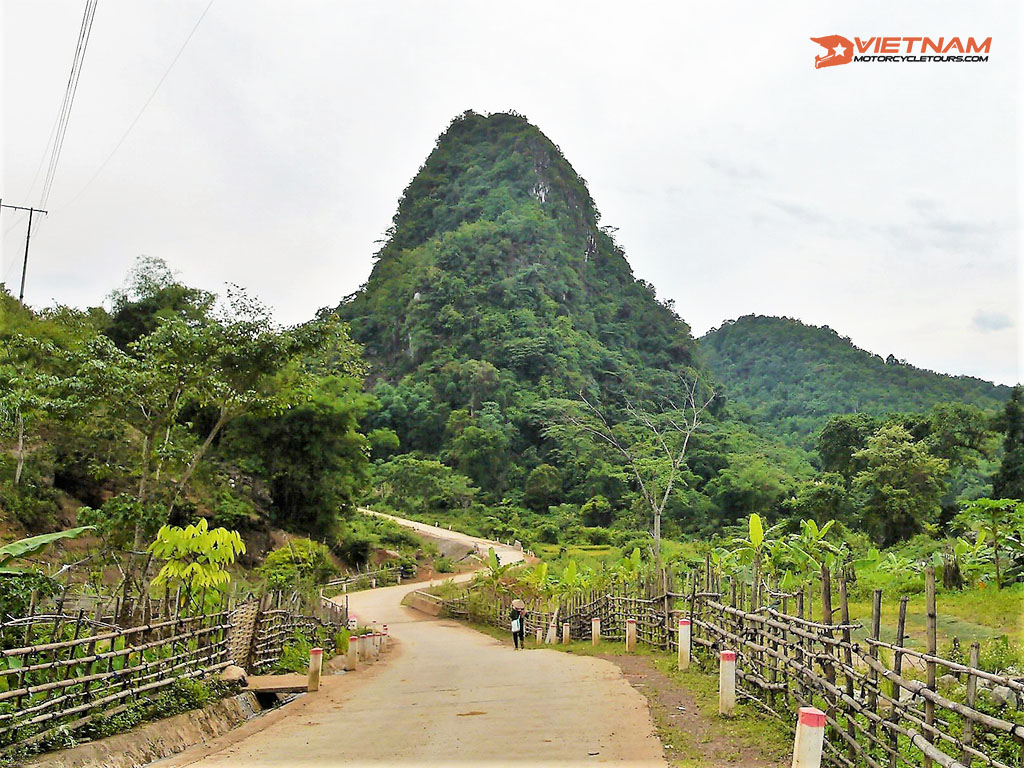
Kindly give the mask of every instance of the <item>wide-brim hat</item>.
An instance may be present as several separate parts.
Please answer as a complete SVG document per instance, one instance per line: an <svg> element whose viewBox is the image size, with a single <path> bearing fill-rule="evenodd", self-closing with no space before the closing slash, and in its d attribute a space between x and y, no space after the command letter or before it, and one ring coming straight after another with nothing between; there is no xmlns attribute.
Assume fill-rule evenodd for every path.
<svg viewBox="0 0 1024 768"><path fill-rule="evenodd" d="M521 599L517 598L512 601L512 607L522 611L526 607L524 601Z"/></svg>

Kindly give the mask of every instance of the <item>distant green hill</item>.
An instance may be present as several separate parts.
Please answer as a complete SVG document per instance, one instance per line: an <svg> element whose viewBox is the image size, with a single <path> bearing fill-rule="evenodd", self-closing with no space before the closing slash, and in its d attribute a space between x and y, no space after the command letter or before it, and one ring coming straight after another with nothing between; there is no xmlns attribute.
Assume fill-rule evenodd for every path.
<svg viewBox="0 0 1024 768"><path fill-rule="evenodd" d="M986 408L1000 407L1009 396L1010 388L968 376L951 376L917 368L891 356L886 359L859 348L830 328L810 326L793 319L750 315L726 323L698 340L705 360L722 387L735 413L793 444L811 445L815 435L831 414L858 412L881 415L893 412L921 412L940 402L958 401Z"/></svg>

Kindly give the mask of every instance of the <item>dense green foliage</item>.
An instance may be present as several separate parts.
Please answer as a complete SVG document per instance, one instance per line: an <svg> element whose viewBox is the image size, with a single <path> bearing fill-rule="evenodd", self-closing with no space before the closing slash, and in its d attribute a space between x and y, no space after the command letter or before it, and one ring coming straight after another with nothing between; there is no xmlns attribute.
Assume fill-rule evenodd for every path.
<svg viewBox="0 0 1024 768"><path fill-rule="evenodd" d="M1003 443L1003 455L1000 467L993 480L993 492L995 496L1024 500L1024 402L1024 388L1017 386L1013 390L1000 420L1005 437Z"/></svg>
<svg viewBox="0 0 1024 768"><path fill-rule="evenodd" d="M304 591L327 581L338 573L338 569L331 560L328 548L323 544L307 539L301 538L291 540L284 546L278 548L269 553L259 571L268 592L290 590Z"/></svg>
<svg viewBox="0 0 1024 768"><path fill-rule="evenodd" d="M321 312L309 322L291 327L276 326L265 307L233 287L224 298L179 284L163 261L142 258L113 299L111 312L96 308L84 312L60 307L33 312L0 290L0 522L15 533L53 530L79 522L96 528L89 573L74 570L67 577L100 585L105 570L130 573L136 590L149 583L139 552L161 531L152 549L157 569L166 560L161 578L200 588L226 584L226 566L249 549L246 566L261 557L273 525L331 540L367 484L371 441L359 424L375 403L362 389L360 353L334 312ZM8 600L17 601L26 590L7 585ZM179 547L189 530L198 548ZM217 560L220 549L231 550L231 558Z"/></svg>
<svg viewBox="0 0 1024 768"><path fill-rule="evenodd" d="M810 326L793 319L750 315L726 323L699 339L704 358L722 386L732 413L793 445L811 446L815 435L830 415L860 412L880 417L891 412L920 412L942 402L960 402L986 409L999 408L1009 395L1009 388L967 376L950 376L916 368L890 355L886 359L861 349L830 328Z"/></svg>
<svg viewBox="0 0 1024 768"><path fill-rule="evenodd" d="M699 366L691 333L669 303L657 301L652 286L635 279L610 230L599 226L599 215L584 183L550 140L518 114L465 114L453 121L406 190L367 284L338 308L371 363L372 392L381 406L369 424L396 433L399 446L377 452L371 503L412 514L470 521L476 531L531 540L547 517L571 536L582 528L582 507L588 503L589 521L629 528L650 527L637 503L639 490L619 455L566 430L554 430L579 404L580 392L606 410L613 423L627 423L626 401L682 401L686 382L700 377L706 390L711 384ZM668 531L699 529L743 514L747 498L769 506L781 495L779 478L811 475L807 454L774 446L737 424L718 424L711 413L710 432L693 440L694 462L666 508ZM649 453L653 437L635 424L621 435L639 454Z"/></svg>

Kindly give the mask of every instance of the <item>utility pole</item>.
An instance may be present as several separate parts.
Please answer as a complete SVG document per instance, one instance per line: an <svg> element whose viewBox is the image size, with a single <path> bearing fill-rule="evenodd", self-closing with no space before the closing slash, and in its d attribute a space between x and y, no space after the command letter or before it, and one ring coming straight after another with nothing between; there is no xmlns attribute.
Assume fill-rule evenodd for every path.
<svg viewBox="0 0 1024 768"><path fill-rule="evenodd" d="M29 212L28 223L22 272L19 295L19 303L23 303L24 292L30 241L33 216L37 212L45 215L49 212L31 207L26 207L10 205L6 205L0 202L0 209L6 208L14 210L21 210Z"/></svg>

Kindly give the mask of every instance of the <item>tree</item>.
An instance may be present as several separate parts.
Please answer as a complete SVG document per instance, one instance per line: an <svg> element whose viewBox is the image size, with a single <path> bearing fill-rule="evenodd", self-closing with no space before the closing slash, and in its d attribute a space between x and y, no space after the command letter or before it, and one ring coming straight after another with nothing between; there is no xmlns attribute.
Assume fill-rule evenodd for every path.
<svg viewBox="0 0 1024 768"><path fill-rule="evenodd" d="M359 430L359 420L373 408L373 400L362 392L361 382L348 377L328 376L318 380L309 400L270 417L244 416L226 431L219 453L242 462L248 459L253 472L268 483L273 504L272 513L277 524L288 529L314 533L319 537L329 537L333 532L337 515L353 509L368 482L370 465L368 440Z"/></svg>
<svg viewBox="0 0 1024 768"><path fill-rule="evenodd" d="M150 544L148 550L154 557L167 560L152 582L156 585L179 581L186 590L186 605L197 590L213 589L222 590L230 581L230 573L225 569L241 554L245 552L245 545L237 532L221 528L210 529L205 519L200 519L197 523L184 527L164 525L158 532L155 541Z"/></svg>
<svg viewBox="0 0 1024 768"><path fill-rule="evenodd" d="M867 441L878 429L877 419L866 413L842 414L830 418L819 434L817 442L817 449L824 472L836 472L845 479L847 487L851 485L853 476L863 468L862 464L856 459L856 455L865 445Z"/></svg>
<svg viewBox="0 0 1024 768"><path fill-rule="evenodd" d="M80 414L81 403L64 384L80 362L81 346L96 333L85 320L83 314L60 306L37 315L18 303L0 287L0 438L7 437L13 439L16 464L13 480L15 487L21 483L27 451L43 425L76 419Z"/></svg>
<svg viewBox="0 0 1024 768"><path fill-rule="evenodd" d="M681 379L685 399L679 408L669 399L659 412L626 402L626 412L633 424L614 424L580 391L579 397L585 409L582 414L568 413L566 419L573 428L609 445L621 455L634 478L646 507L653 519L654 554L656 563L661 565L661 526L663 513L684 471L687 452L692 436L702 425L702 417L716 397L715 391L702 386L698 375L689 380ZM642 439L630 434L629 425L640 432Z"/></svg>
<svg viewBox="0 0 1024 768"><path fill-rule="evenodd" d="M793 496L783 502L784 509L795 517L803 519L808 518L821 522L844 517L849 507L849 497L844 478L836 473L826 473L812 480L799 481L796 485Z"/></svg>
<svg viewBox="0 0 1024 768"><path fill-rule="evenodd" d="M1001 418L1002 426L1005 436L1003 443L1003 457L999 470L993 478L993 497L1024 500L1024 402L1024 389L1019 384L1012 391Z"/></svg>
<svg viewBox="0 0 1024 768"><path fill-rule="evenodd" d="M323 312L313 321L293 328L279 328L272 321L269 309L237 288L229 290L227 304L213 323L204 328L209 339L211 374L197 397L198 404L215 409L217 416L204 441L194 452L177 484L169 506L172 511L199 463L221 431L227 424L245 414L276 415L310 398L322 373L327 370L346 375L360 376L363 371L359 347L349 338L347 327L333 313Z"/></svg>
<svg viewBox="0 0 1024 768"><path fill-rule="evenodd" d="M137 482L135 494L140 510L146 510L157 494L164 464L173 457L180 459L182 432L174 430L179 415L187 402L209 397L209 388L214 375L212 364L214 349L207 326L192 324L180 318L171 318L162 322L154 332L129 344L127 350L122 350L106 337L95 338L89 346L86 359L77 376L76 385L82 396L90 401L99 414L121 432L134 457L131 466ZM148 533L140 518L135 525L134 548L139 551Z"/></svg>
<svg viewBox="0 0 1024 768"><path fill-rule="evenodd" d="M955 521L959 526L976 532L978 544L986 540L991 543L997 589L1001 589L1000 549L1008 534L1024 527L1024 504L1014 499L995 499L983 498L966 503Z"/></svg>
<svg viewBox="0 0 1024 768"><path fill-rule="evenodd" d="M770 513L790 489L787 476L781 469L772 465L759 456L744 454L728 454L729 465L721 470L711 485L714 489L714 497L728 517L740 514L753 512L763 515Z"/></svg>
<svg viewBox="0 0 1024 768"><path fill-rule="evenodd" d="M581 515L585 526L609 527L613 521L614 511L611 504L606 497L599 495L595 495L586 501L581 508Z"/></svg>
<svg viewBox="0 0 1024 768"><path fill-rule="evenodd" d="M400 511L416 514L439 512L451 509L463 509L469 507L479 492L470 479L434 459L420 459L408 454L403 454L374 465L370 496Z"/></svg>
<svg viewBox="0 0 1024 768"><path fill-rule="evenodd" d="M932 520L945 489L944 477L948 471L949 462L931 455L923 443L915 440L903 427L892 425L880 429L868 440L866 448L854 454L853 459L864 464L865 468L854 477L853 490L860 500L865 526L880 546L887 547L922 530L924 525Z"/></svg>
<svg viewBox="0 0 1024 768"><path fill-rule="evenodd" d="M202 322L208 315L216 299L215 294L181 284L164 260L156 257L140 256L128 274L123 288L114 292L108 297L111 305L111 317L103 332L121 349L127 349L129 344L155 331L162 321L173 318L183 318L190 322Z"/></svg>
<svg viewBox="0 0 1024 768"><path fill-rule="evenodd" d="M549 464L541 464L532 470L527 478L524 489L524 498L526 505L532 509L540 511L545 510L550 506L559 502L562 492L562 479L560 471L555 467Z"/></svg>

